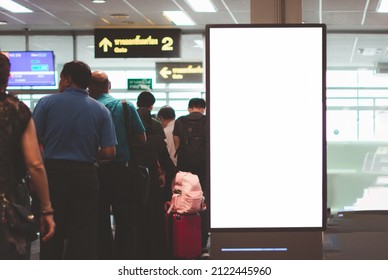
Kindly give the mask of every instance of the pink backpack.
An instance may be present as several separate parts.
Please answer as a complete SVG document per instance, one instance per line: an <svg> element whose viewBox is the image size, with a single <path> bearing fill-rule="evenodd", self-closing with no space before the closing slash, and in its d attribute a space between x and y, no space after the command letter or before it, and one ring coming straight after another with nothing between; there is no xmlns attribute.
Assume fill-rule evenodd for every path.
<svg viewBox="0 0 388 280"><path fill-rule="evenodd" d="M166 204L168 208L167 213L173 212L182 214L193 213L205 210L206 206L204 200L202 189L200 184L198 176L189 172L185 172L179 171L176 175L172 182L172 197L171 201Z"/></svg>

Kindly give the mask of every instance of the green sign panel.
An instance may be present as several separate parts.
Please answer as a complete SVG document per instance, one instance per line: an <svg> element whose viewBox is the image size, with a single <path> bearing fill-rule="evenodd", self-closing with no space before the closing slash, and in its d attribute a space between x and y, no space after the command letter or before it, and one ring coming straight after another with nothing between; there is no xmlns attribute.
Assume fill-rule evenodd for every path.
<svg viewBox="0 0 388 280"><path fill-rule="evenodd" d="M95 29L94 35L95 43L95 58L138 58L143 57L166 58L180 58L180 51L181 29Z"/></svg>
<svg viewBox="0 0 388 280"><path fill-rule="evenodd" d="M128 79L128 90L145 90L152 89L152 79Z"/></svg>

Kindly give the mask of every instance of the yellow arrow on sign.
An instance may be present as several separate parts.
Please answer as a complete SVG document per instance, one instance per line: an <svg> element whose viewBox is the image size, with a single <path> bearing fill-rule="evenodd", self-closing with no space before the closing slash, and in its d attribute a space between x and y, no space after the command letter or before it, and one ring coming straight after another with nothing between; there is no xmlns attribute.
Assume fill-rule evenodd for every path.
<svg viewBox="0 0 388 280"><path fill-rule="evenodd" d="M159 72L162 77L166 79L169 77L167 76L172 74L172 71L167 69L169 68L167 67L163 67L160 72Z"/></svg>
<svg viewBox="0 0 388 280"><path fill-rule="evenodd" d="M103 47L103 52L108 52L108 47L112 47L112 43L109 39L108 40L105 36L104 39L103 39L99 42L99 46L100 48Z"/></svg>

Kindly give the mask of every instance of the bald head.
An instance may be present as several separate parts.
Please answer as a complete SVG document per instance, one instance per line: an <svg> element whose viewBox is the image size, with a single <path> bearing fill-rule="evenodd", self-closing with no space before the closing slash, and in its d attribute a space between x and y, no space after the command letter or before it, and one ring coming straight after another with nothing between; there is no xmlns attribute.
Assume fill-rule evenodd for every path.
<svg viewBox="0 0 388 280"><path fill-rule="evenodd" d="M110 82L108 76L105 72L101 71L96 71L92 72L92 77L89 86L89 93L91 97L95 98L104 93L108 93L110 88Z"/></svg>
<svg viewBox="0 0 388 280"><path fill-rule="evenodd" d="M92 74L92 79L100 83L102 83L108 80L108 77L106 73L102 71L93 71Z"/></svg>

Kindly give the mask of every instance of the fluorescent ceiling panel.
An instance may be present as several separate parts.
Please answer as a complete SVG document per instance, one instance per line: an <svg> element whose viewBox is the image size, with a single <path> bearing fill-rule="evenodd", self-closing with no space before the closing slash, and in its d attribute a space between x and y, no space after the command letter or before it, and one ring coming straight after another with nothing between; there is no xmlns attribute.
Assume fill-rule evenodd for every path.
<svg viewBox="0 0 388 280"><path fill-rule="evenodd" d="M13 13L32 13L33 11L13 1L9 0L1 0L0 3L0 7L1 7Z"/></svg>
<svg viewBox="0 0 388 280"><path fill-rule="evenodd" d="M377 8L377 12L382 13L388 13L388 1L386 0L380 0L378 5Z"/></svg>
<svg viewBox="0 0 388 280"><path fill-rule="evenodd" d="M216 12L216 9L214 5L211 1L212 0L186 0L186 1L191 7L195 12Z"/></svg>
<svg viewBox="0 0 388 280"><path fill-rule="evenodd" d="M163 11L164 16L165 16L170 20L176 25L187 26L192 25L196 25L195 23L185 12L181 11Z"/></svg>

